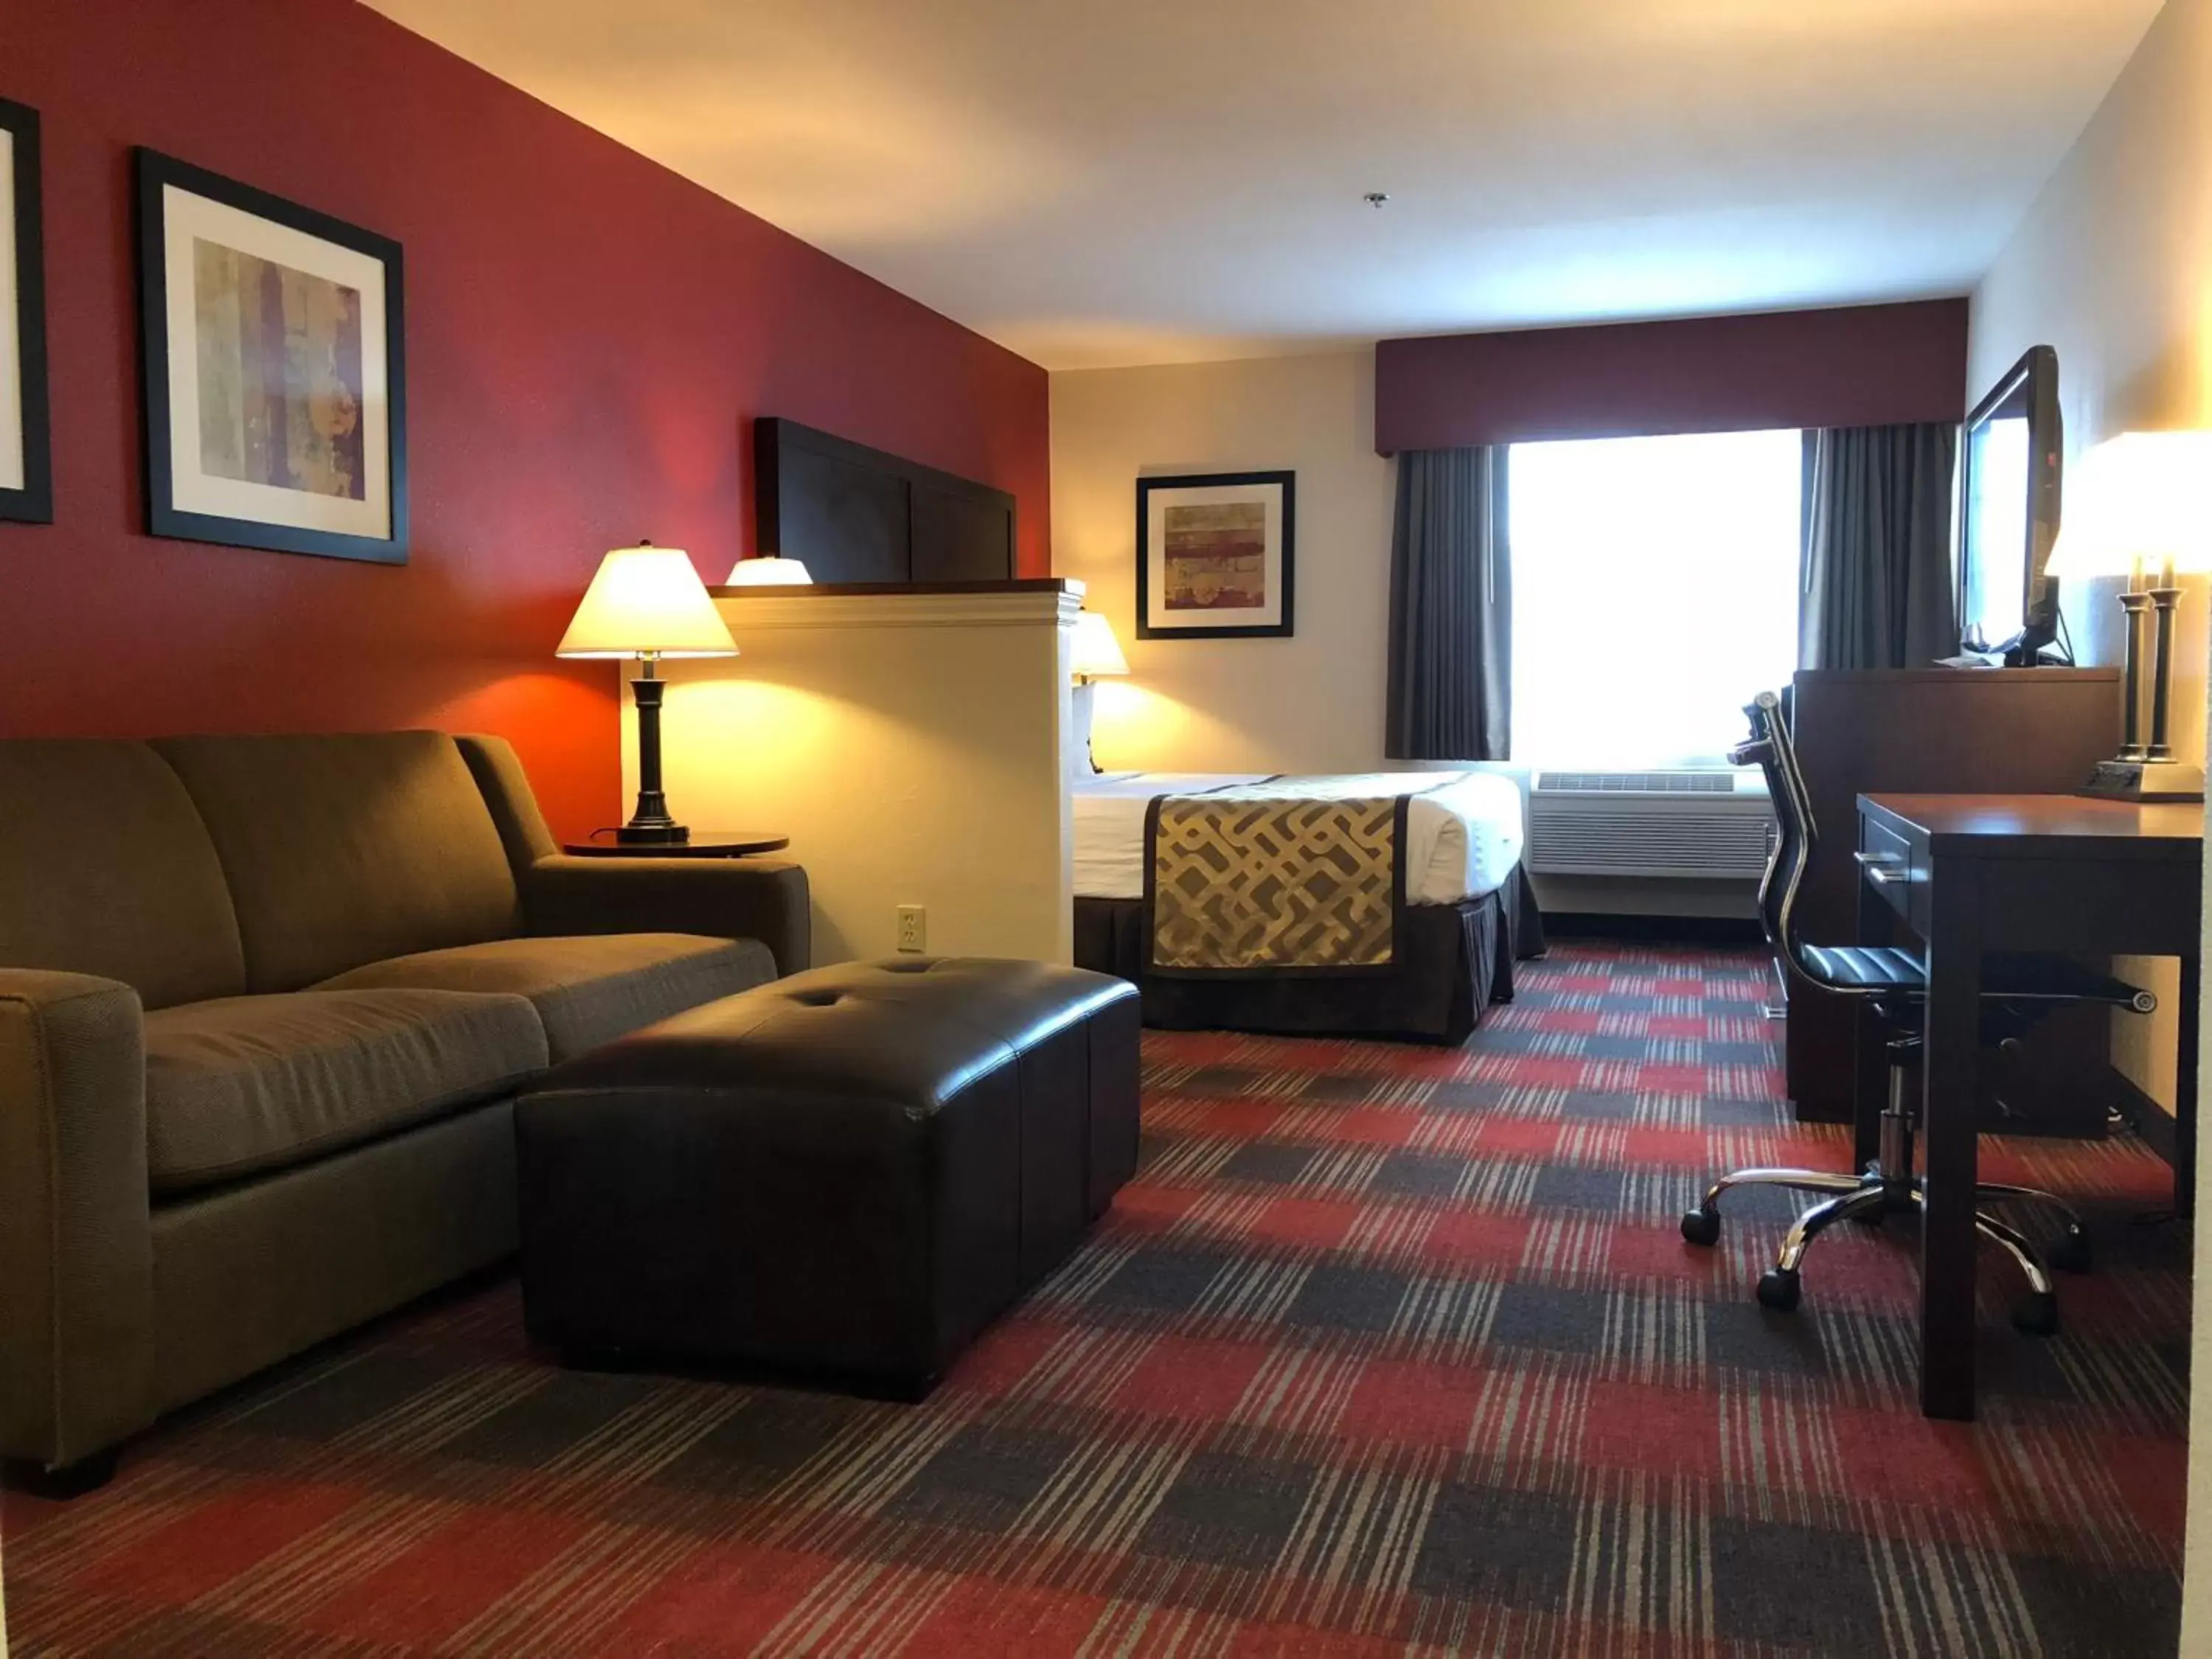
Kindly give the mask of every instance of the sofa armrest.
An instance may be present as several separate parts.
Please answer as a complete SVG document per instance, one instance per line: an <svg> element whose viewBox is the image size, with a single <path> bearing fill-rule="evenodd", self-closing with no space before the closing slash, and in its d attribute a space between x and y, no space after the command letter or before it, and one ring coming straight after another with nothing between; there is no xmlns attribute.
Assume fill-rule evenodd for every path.
<svg viewBox="0 0 2212 1659"><path fill-rule="evenodd" d="M524 904L530 931L539 936L645 932L680 932L720 938L758 939L770 949L781 975L801 971L811 965L811 900L805 868L793 862L758 858L697 860L554 855L538 860L525 873Z"/></svg>
<svg viewBox="0 0 2212 1659"><path fill-rule="evenodd" d="M143 1016L138 994L129 986L91 975L0 968L0 1454L58 1469L96 1455L152 1422L155 1414L153 1277Z"/></svg>

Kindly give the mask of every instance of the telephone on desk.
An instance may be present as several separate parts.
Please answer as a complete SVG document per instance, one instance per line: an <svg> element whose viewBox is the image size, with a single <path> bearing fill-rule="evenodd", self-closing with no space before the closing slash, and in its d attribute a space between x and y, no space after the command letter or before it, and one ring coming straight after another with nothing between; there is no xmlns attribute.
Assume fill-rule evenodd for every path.
<svg viewBox="0 0 2212 1659"><path fill-rule="evenodd" d="M1960 669L2073 665L2069 655L2056 655L2046 664L2043 653L2057 641L2057 615L2055 610L2044 616L2032 617L2020 631L1999 646L1990 647L1982 641L1978 627L1969 628L1959 654L1939 659L1936 665Z"/></svg>

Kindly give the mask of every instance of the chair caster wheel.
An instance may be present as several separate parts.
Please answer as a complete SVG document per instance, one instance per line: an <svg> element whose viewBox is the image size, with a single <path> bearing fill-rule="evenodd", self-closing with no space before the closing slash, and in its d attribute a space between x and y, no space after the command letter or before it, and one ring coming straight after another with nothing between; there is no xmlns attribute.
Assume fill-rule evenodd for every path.
<svg viewBox="0 0 2212 1659"><path fill-rule="evenodd" d="M1699 1208L1686 1212L1681 1218L1680 1230L1683 1239L1692 1244L1709 1247L1717 1243L1720 1231L1720 1216L1716 1210Z"/></svg>
<svg viewBox="0 0 2212 1659"><path fill-rule="evenodd" d="M2073 1274L2087 1273L2093 1266L2093 1251L2087 1234L2078 1231L2069 1231L2057 1244L2045 1252L2045 1259L2053 1268Z"/></svg>
<svg viewBox="0 0 2212 1659"><path fill-rule="evenodd" d="M2022 1334L2040 1337L2052 1337L2058 1332L2060 1322L2056 1295L2049 1292L2030 1292L2013 1310L2013 1322Z"/></svg>
<svg viewBox="0 0 2212 1659"><path fill-rule="evenodd" d="M1793 1312L1798 1307L1801 1297L1800 1273L1794 1269L1771 1268L1762 1274L1756 1286L1756 1297L1760 1304L1774 1311L1784 1313Z"/></svg>

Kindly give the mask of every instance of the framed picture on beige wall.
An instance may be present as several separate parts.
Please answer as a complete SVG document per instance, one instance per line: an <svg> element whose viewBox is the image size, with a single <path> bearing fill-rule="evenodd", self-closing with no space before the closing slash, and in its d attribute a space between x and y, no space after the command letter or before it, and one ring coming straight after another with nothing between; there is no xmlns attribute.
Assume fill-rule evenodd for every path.
<svg viewBox="0 0 2212 1659"><path fill-rule="evenodd" d="M0 99L0 520L45 523L52 518L44 283L40 119L35 110Z"/></svg>
<svg viewBox="0 0 2212 1659"><path fill-rule="evenodd" d="M402 249L398 242L149 149L137 155L149 529L155 535L356 560L404 563L408 550Z"/></svg>
<svg viewBox="0 0 2212 1659"><path fill-rule="evenodd" d="M1294 472L1281 471L1139 477L1137 483L1137 635L1141 638L1288 637L1293 634Z"/></svg>

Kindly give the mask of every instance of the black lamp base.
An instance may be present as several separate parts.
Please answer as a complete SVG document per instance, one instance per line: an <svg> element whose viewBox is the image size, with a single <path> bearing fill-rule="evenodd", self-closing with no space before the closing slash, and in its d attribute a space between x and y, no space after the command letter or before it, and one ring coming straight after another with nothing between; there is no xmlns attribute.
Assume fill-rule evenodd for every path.
<svg viewBox="0 0 2212 1659"><path fill-rule="evenodd" d="M640 788L631 819L615 831L617 845L666 846L688 842L690 831L669 815L663 790L659 722L665 683L656 678L653 659L647 657L641 676L632 682L637 720Z"/></svg>
<svg viewBox="0 0 2212 1659"><path fill-rule="evenodd" d="M2197 802L2205 799L2205 772L2203 767L2165 758L2120 758L2100 762L2079 793L2087 795L2140 803Z"/></svg>

